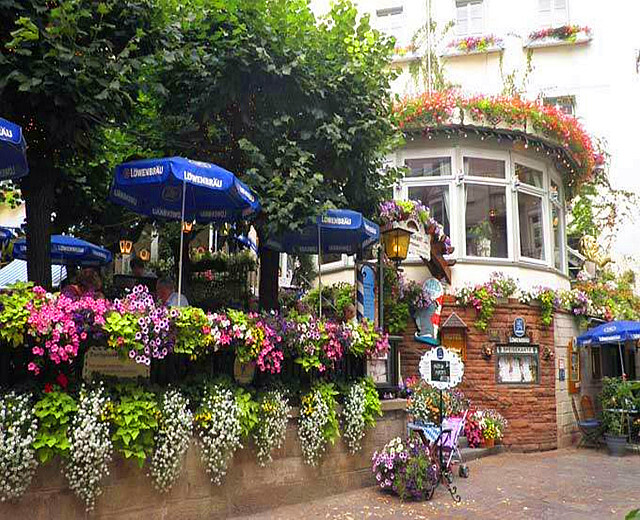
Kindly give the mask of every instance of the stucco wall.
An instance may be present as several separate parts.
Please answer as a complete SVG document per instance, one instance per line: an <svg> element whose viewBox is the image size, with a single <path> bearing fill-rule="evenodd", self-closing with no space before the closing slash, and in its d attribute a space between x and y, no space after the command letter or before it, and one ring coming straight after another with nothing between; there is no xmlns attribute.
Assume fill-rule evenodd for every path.
<svg viewBox="0 0 640 520"><path fill-rule="evenodd" d="M132 520L170 520L213 519L252 513L278 506L306 501L316 498L374 484L370 469L372 453L391 439L407 432L403 400L382 403L387 410L374 429L368 432L361 452L354 456L349 455L341 440L328 449L319 468L311 468L303 463L294 420L290 422L285 445L276 455L273 462L262 469L256 463L253 449L243 449L235 454L232 465L221 488L210 482L200 461L197 448L192 445L184 462L183 472L175 486L167 495L160 495L153 487L150 478L132 462L118 459L111 464L111 474L106 479L103 495L98 499L95 513L85 517L84 507L68 488L56 462L39 469L29 492L16 504L0 504L0 520L69 520L77 518Z"/></svg>
<svg viewBox="0 0 640 520"><path fill-rule="evenodd" d="M557 312L554 316L554 338L556 358L556 405L558 444L559 448L566 447L577 441L579 435L577 429L571 403L572 394L569 394L568 387L570 361L568 357L568 345L571 340L580 334L574 318L570 314ZM559 381L559 369L562 363L565 369L565 381ZM580 392L572 395L576 400L576 404L579 408Z"/></svg>

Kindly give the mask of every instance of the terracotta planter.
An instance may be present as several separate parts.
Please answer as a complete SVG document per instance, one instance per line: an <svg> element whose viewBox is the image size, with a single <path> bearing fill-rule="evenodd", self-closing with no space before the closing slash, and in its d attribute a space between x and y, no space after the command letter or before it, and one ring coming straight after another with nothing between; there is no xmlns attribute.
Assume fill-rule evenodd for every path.
<svg viewBox="0 0 640 520"><path fill-rule="evenodd" d="M492 439L484 439L484 447L487 448L493 448L495 445L495 439L491 438Z"/></svg>

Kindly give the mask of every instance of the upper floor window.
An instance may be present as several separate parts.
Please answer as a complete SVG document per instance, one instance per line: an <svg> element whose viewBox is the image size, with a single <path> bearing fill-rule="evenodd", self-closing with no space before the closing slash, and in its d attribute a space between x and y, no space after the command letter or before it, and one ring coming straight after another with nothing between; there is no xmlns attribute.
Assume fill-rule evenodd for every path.
<svg viewBox="0 0 640 520"><path fill-rule="evenodd" d="M397 46L402 46L408 43L406 39L405 15L403 2L383 2L375 11L375 17L373 23L375 28L386 34L395 38Z"/></svg>
<svg viewBox="0 0 640 520"><path fill-rule="evenodd" d="M575 116L575 96L557 96L555 97L546 97L542 100L545 105L554 106L564 113L568 115Z"/></svg>
<svg viewBox="0 0 640 520"><path fill-rule="evenodd" d="M564 25L568 22L568 13L567 0L538 0L538 5L539 25L542 27L556 27Z"/></svg>
<svg viewBox="0 0 640 520"><path fill-rule="evenodd" d="M430 158L408 159L404 162L409 169L406 177L430 177L449 176L452 174L450 157L432 157Z"/></svg>
<svg viewBox="0 0 640 520"><path fill-rule="evenodd" d="M484 12L482 0L456 0L456 31L459 36L478 35L483 33L484 27Z"/></svg>
<svg viewBox="0 0 640 520"><path fill-rule="evenodd" d="M496 178L505 179L505 161L500 160L472 157L467 157L465 156L463 160L464 172L465 176Z"/></svg>

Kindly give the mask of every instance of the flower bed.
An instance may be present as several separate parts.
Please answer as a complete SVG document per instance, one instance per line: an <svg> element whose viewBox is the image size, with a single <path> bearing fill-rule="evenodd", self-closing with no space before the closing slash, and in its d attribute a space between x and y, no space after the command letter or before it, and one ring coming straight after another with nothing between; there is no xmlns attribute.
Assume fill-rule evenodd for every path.
<svg viewBox="0 0 640 520"><path fill-rule="evenodd" d="M447 48L465 54L486 52L492 49L501 47L503 40L493 35L485 35L487 36L461 38L451 41L447 46Z"/></svg>
<svg viewBox="0 0 640 520"><path fill-rule="evenodd" d="M0 340L26 355L28 371L42 383L53 383L60 373L73 378L75 372L74 364L78 356L90 346L105 345L123 357L148 366L154 360L158 361L177 353L196 361L217 352L231 352L243 363L253 363L260 373L275 375L282 372L285 359L290 359L311 374L329 373L347 355L362 358L384 354L389 348L387 335L377 331L370 323L349 324L302 315L294 311L287 314L269 313L247 313L236 310L208 314L198 308L190 307L168 309L157 304L144 287L137 287L123 299L112 301L88 297L74 301L62 295L46 293L43 289L22 285L0 296Z"/></svg>
<svg viewBox="0 0 640 520"><path fill-rule="evenodd" d="M399 127L407 131L416 130L428 132L459 124L496 127L500 125L522 132L533 132L532 139L538 135L554 143L556 152L565 153L572 163L566 168L571 174L567 183L570 187L576 187L592 178L594 168L603 163L604 157L596 148L596 146L579 121L555 107L543 104L539 101L531 101L516 97L494 96L465 96L456 91L451 90L422 94L416 97L407 98L395 106L394 111ZM470 121L464 121L467 113Z"/></svg>
<svg viewBox="0 0 640 520"><path fill-rule="evenodd" d="M201 462L212 483L221 486L237 450L250 441L254 443L256 463L263 466L271 463L274 452L283 446L291 413L291 402L297 395L288 396L281 390L250 392L221 379L174 388L154 390L133 384L105 385L101 383L82 386L78 392L66 391L58 387L48 393L12 392L0 396L0 429L4 440L0 455L0 501L19 499L28 489L38 464L46 464L55 459L61 462L60 468L70 488L88 510L92 510L102 491L102 484L108 475L110 462L116 456L135 461L140 468L148 467L148 474L158 492L165 493L173 488L182 471L184 458L193 437L197 440ZM318 465L328 441L333 444L343 430L351 453L358 451L366 430L375 427L377 417L382 415L377 393L371 380L354 381L343 395L330 383L316 383L308 393L302 395L298 431L304 461L311 465ZM343 413L339 414L337 404L343 403Z"/></svg>
<svg viewBox="0 0 640 520"><path fill-rule="evenodd" d="M559 27L542 29L534 31L529 34L529 41L534 42L547 39L550 39L575 43L579 34L583 34L587 37L591 36L591 27L568 24Z"/></svg>
<svg viewBox="0 0 640 520"><path fill-rule="evenodd" d="M517 297L521 303L529 304L535 301L541 305L541 324L548 326L552 324L553 314L558 309L566 311L579 319L589 315L593 315L594 307L587 294L583 291L576 288L569 290L556 290L544 287L537 287L530 290L524 290L518 287L516 280L501 273L492 273L488 282L471 286L463 287L456 291L455 296L458 304L472 307L476 310L477 318L474 324L479 330L486 331L493 316L499 298Z"/></svg>

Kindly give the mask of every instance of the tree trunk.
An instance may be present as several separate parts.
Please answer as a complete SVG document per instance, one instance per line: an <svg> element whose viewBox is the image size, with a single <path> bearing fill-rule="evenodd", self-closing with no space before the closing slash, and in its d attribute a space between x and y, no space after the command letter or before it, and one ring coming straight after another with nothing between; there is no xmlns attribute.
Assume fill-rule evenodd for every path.
<svg viewBox="0 0 640 520"><path fill-rule="evenodd" d="M260 240L261 245L259 250L260 266L259 293L259 301L261 310L269 310L278 309L278 282L279 260L279 253L262 246L263 240Z"/></svg>
<svg viewBox="0 0 640 520"><path fill-rule="evenodd" d="M53 196L53 183L49 176L43 173L32 164L30 175L24 180L22 193L26 203L26 221L27 266L28 280L47 289L52 289L50 247L51 211Z"/></svg>

